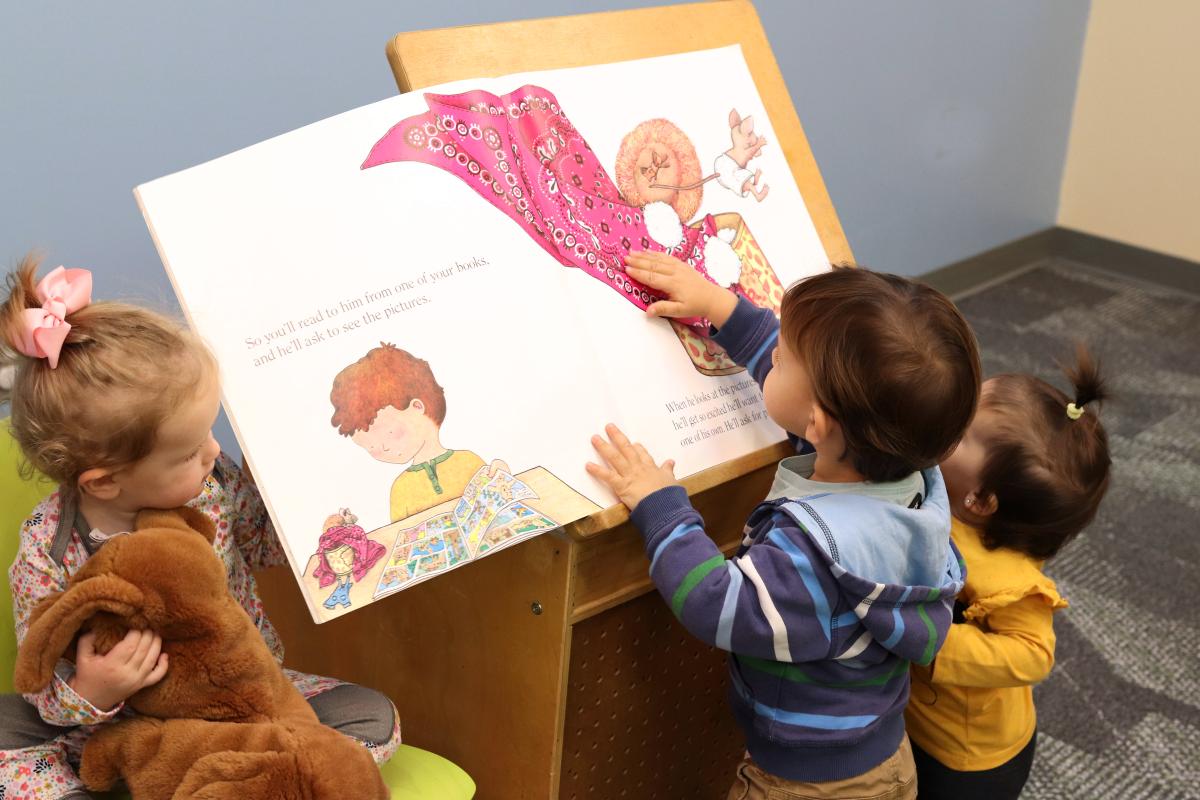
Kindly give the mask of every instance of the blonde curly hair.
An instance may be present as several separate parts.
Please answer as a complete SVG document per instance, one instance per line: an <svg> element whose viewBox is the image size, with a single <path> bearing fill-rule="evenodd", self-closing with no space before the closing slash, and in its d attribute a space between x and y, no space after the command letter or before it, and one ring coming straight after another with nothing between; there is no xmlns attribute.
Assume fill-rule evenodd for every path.
<svg viewBox="0 0 1200 800"><path fill-rule="evenodd" d="M0 352L6 365L15 367L11 387L5 387L0 399L11 401L11 432L25 456L22 471L27 476L34 470L61 484L72 485L85 470L98 467L119 468L133 464L152 452L161 423L210 375L216 375L216 361L205 344L179 321L138 306L108 301L94 302L69 315L70 328L55 369L45 359L26 356L17 351L22 311L41 306L36 294L37 257L28 254L8 277L8 295L0 305Z"/></svg>
<svg viewBox="0 0 1200 800"><path fill-rule="evenodd" d="M623 138L616 159L615 169L618 188L626 202L641 208L647 204L638 191L634 177L636 173L638 156L647 148L654 144L660 144L668 150L679 166L678 184L687 186L696 183L703 177L699 160L694 146L688 136L676 125L667 119L657 118L643 121ZM699 208L703 194L702 186L693 189L678 190L670 204L684 224L690 221Z"/></svg>

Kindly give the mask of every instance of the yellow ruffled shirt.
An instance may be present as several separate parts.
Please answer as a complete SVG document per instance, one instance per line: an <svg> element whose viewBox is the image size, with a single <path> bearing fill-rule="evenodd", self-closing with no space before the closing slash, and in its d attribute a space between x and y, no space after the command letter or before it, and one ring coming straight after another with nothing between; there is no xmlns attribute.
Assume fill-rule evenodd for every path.
<svg viewBox="0 0 1200 800"><path fill-rule="evenodd" d="M913 665L911 695L906 712L906 726L912 741L947 767L961 771L978 771L997 767L1014 757L1027 745L1037 727L1031 687L1048 676L1054 662L1053 611L1067 606L1052 580L1042 574L1040 562L1010 549L986 550L981 540L979 530L954 519L951 535L967 566L966 582L958 599L965 607L965 623L953 624L942 648L929 668Z"/></svg>

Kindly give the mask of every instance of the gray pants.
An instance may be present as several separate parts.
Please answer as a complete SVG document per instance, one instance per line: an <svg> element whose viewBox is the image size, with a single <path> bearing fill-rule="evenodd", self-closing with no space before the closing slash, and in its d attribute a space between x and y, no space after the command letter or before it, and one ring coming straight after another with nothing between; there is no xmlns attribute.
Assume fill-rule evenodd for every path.
<svg viewBox="0 0 1200 800"><path fill-rule="evenodd" d="M352 684L343 684L308 699L309 704L323 724L368 745L383 745L391 739L395 723L393 706L386 696L372 689ZM39 746L62 735L72 729L49 724L41 719L36 708L18 694L0 695L0 750L9 751ZM62 800L85 800L91 796L77 790L64 796Z"/></svg>

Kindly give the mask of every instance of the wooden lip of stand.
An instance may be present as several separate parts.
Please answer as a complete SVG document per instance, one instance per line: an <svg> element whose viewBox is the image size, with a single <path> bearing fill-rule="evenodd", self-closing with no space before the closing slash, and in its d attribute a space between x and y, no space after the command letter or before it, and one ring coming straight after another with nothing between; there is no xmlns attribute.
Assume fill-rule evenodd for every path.
<svg viewBox="0 0 1200 800"><path fill-rule="evenodd" d="M565 68L652 57L740 44L766 111L831 263L853 263L853 257L758 16L750 0L717 0L706 2L399 33L388 42L386 54L401 93L450 81L529 71ZM792 453L784 441L694 474L681 481L690 496L742 476ZM586 540L629 520L628 510L618 503L563 527L574 540ZM558 41L571 46L554 46Z"/></svg>

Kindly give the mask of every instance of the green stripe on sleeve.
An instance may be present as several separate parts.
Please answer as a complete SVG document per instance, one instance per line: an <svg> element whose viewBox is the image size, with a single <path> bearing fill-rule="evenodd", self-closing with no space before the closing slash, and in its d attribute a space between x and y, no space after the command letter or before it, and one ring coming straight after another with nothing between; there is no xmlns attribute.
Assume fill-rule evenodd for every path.
<svg viewBox="0 0 1200 800"><path fill-rule="evenodd" d="M724 564L725 560L724 555L716 555L691 569L677 589L672 598L671 604L672 610L677 618L681 618L683 607L689 594L707 575Z"/></svg>
<svg viewBox="0 0 1200 800"><path fill-rule="evenodd" d="M937 635L935 627L925 610L925 604L918 604L917 609L920 618L924 621L928 634L928 640L927 645L918 663L922 665L928 665L932 659L937 641Z"/></svg>

